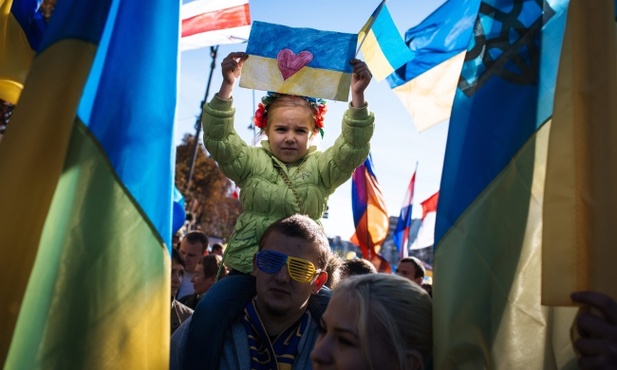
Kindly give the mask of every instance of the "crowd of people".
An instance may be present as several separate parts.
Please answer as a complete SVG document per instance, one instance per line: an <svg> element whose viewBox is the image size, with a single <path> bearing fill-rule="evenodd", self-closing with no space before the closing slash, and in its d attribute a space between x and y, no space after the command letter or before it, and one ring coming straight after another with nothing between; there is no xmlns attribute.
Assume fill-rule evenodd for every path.
<svg viewBox="0 0 617 370"><path fill-rule="evenodd" d="M398 262L395 274L378 273L370 262L361 258L343 260L331 250L323 229L307 216L295 215L274 222L264 233L253 261L253 287L244 293L240 304L222 316L211 310L212 303L199 307L197 303L210 297L206 294L210 288L219 286L216 277L220 269L223 282L227 272L217 247L208 249L207 235L201 234L206 244L193 275L194 292L177 299L185 267L186 248L181 252L182 242L172 250L171 369L249 369L374 369L380 367L390 369L430 369L432 353L432 291L427 287L423 262L414 257L405 257ZM572 300L589 308L578 315L575 322L573 344L580 357L580 369L613 369L617 363L617 301L598 292L577 292L572 294ZM310 300L321 291L327 292L322 301ZM202 315L194 324L193 313L196 308ZM340 276L333 282L329 278L331 274ZM190 330L202 335L189 336ZM214 327L218 332L209 331Z"/></svg>
<svg viewBox="0 0 617 370"><path fill-rule="evenodd" d="M367 260L359 258L344 261L331 251L327 237L321 226L305 215L293 215L274 222L265 231L253 260L254 287L244 294L241 303L223 317L212 314L207 303L193 307L203 316L193 316L193 310L174 299L180 284L177 280L182 271L184 253L173 250L171 369L203 368L234 369L262 368L267 369L325 369L329 368L362 369L387 364L387 368L420 369L431 356L432 340L432 301L428 293L411 279L390 274L380 274ZM341 275L335 284L328 286L329 272ZM321 301L310 299L323 290L327 292ZM203 293L202 298L207 301L216 297ZM212 332L207 329L218 325L220 332ZM200 260L212 257L219 261L220 256L210 254ZM219 288L226 277L211 286ZM191 331L202 334L205 338L198 335L189 336ZM383 331L383 337L370 334ZM333 261L336 269L328 268ZM352 347L357 353L348 353Z"/></svg>
<svg viewBox="0 0 617 370"><path fill-rule="evenodd" d="M311 144L315 136L324 132L325 101L318 99L274 93L265 95L255 115L255 125L267 136L260 147L253 147L242 141L234 130L233 88L248 54L230 53L221 63L223 80L220 90L203 108L204 144L222 171L240 187L243 212L226 247L209 245L207 236L197 231L186 234L172 253L171 330L170 369L373 369L377 368L406 370L431 368L433 347L432 286L427 280L423 262L413 256L400 259L395 274L378 273L369 261L362 259L343 260L333 253L319 220L326 208L328 196L351 176L354 170L367 157L375 120L363 96L372 77L363 61L352 59L351 102L344 116L342 133L333 146L321 152ZM576 320L577 336L574 345L580 356L579 363L582 369L608 369L617 367L617 302L598 292L576 292L571 299L592 309L579 315Z"/></svg>

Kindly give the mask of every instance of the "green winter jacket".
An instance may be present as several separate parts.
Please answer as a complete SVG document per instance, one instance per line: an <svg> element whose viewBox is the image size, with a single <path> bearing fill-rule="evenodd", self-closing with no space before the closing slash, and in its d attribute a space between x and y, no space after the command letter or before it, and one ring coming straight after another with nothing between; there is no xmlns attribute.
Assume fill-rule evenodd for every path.
<svg viewBox="0 0 617 370"><path fill-rule="evenodd" d="M224 258L225 265L244 273L251 273L253 255L257 252L259 239L267 227L276 220L298 213L305 214L318 222L326 209L328 197L342 184L350 178L354 171L367 157L370 147L369 142L374 130L374 116L366 108L349 108L344 115L341 135L337 139L333 146L322 152L311 146L307 155L298 161L287 166L272 154L268 141L262 141L262 147L252 147L245 143L237 134L234 128L234 114L233 99L224 100L215 95L211 101L204 105L202 118L204 133L204 143L208 151L217 162L221 171L241 188L240 197L243 213L239 216L233 233L228 243ZM293 190L286 183L283 174L287 176Z"/></svg>

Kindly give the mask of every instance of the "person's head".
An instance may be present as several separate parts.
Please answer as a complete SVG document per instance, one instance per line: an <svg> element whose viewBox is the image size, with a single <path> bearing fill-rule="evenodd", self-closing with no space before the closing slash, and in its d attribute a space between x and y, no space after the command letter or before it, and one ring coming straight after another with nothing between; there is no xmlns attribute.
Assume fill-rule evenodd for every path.
<svg viewBox="0 0 617 370"><path fill-rule="evenodd" d="M339 283L341 279L341 267L343 263L342 258L338 254L334 253L330 253L330 258L326 270L328 274L328 279L325 285L331 289L335 289Z"/></svg>
<svg viewBox="0 0 617 370"><path fill-rule="evenodd" d="M326 112L325 101L321 99L310 98L292 95L269 93L262 99L254 118L254 123L267 135L272 153L280 160L285 163L292 163L302 158L307 154L315 135L323 129L323 116Z"/></svg>
<svg viewBox="0 0 617 370"><path fill-rule="evenodd" d="M329 304L322 317L320 334L316 342L311 356L314 370L324 369L353 370L375 369L412 370L422 369L424 361L430 357L432 352L432 301L426 292L417 285L404 278L394 275L377 273L354 276L342 281L334 292Z"/></svg>
<svg viewBox="0 0 617 370"><path fill-rule="evenodd" d="M432 299L432 284L430 283L422 283L421 286L429 295Z"/></svg>
<svg viewBox="0 0 617 370"><path fill-rule="evenodd" d="M222 261L222 257L215 254L209 254L209 255L201 257L195 269L194 274L191 280L196 294L205 294L216 281L217 274ZM227 275L227 269L222 269L221 278Z"/></svg>
<svg viewBox="0 0 617 370"><path fill-rule="evenodd" d="M363 258L355 258L353 259L345 260L341 267L341 278L344 279L351 276L367 274L373 273L377 273L375 266L369 261Z"/></svg>
<svg viewBox="0 0 617 370"><path fill-rule="evenodd" d="M181 285L184 274L185 264L184 260L181 254L174 248L172 248L171 269L171 296L172 300L175 298Z"/></svg>
<svg viewBox="0 0 617 370"><path fill-rule="evenodd" d="M396 268L396 275L404 277L414 282L419 285L423 282L425 275L425 268L423 263L418 258L414 257L405 257L400 260Z"/></svg>
<svg viewBox="0 0 617 370"><path fill-rule="evenodd" d="M212 245L211 249L211 253L214 254L221 256L223 255L224 250L224 246L220 243L216 243Z"/></svg>
<svg viewBox="0 0 617 370"><path fill-rule="evenodd" d="M329 244L325 233L321 226L307 216L301 215L294 215L274 222L266 229L260 240L258 251L253 260L253 269L256 280L256 287L257 293L256 306L262 318L267 317L283 320L296 319L305 311L311 294L317 294L327 280L326 268L330 253Z"/></svg>
<svg viewBox="0 0 617 370"><path fill-rule="evenodd" d="M174 233L172 237L172 248L179 248L181 239L181 234L179 231L178 233Z"/></svg>
<svg viewBox="0 0 617 370"><path fill-rule="evenodd" d="M193 273L200 257L202 257L207 249L209 242L207 235L200 231L191 231L184 236L180 244L179 250L185 261L185 272Z"/></svg>

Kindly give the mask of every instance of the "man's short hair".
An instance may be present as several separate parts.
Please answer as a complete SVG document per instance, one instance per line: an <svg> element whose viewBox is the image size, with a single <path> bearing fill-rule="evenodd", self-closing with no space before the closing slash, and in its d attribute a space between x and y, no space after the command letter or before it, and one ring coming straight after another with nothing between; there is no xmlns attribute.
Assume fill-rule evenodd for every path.
<svg viewBox="0 0 617 370"><path fill-rule="evenodd" d="M223 251L224 248L222 244L220 243L214 243L211 248L212 252L214 253L215 250L218 250Z"/></svg>
<svg viewBox="0 0 617 370"><path fill-rule="evenodd" d="M403 257L399 262L397 266L404 262L408 262L413 264L415 268L415 274L414 278L424 278L426 273L424 265L422 261L415 257Z"/></svg>
<svg viewBox="0 0 617 370"><path fill-rule="evenodd" d="M184 236L183 240L187 240L190 244L200 243L202 246L202 253L208 248L209 244L209 240L206 234L200 231L191 231Z"/></svg>
<svg viewBox="0 0 617 370"><path fill-rule="evenodd" d="M360 275L372 273L377 273L375 266L369 261L363 258L356 258L344 261L341 268L343 276L346 277L357 275Z"/></svg>
<svg viewBox="0 0 617 370"><path fill-rule="evenodd" d="M276 221L269 226L264 232L259 242L259 248L260 252L264 248L264 244L270 234L274 232L277 232L289 237L295 237L303 239L314 244L318 247L319 253L318 264L317 268L325 271L331 253L327 236L322 227L309 217L304 215L296 214Z"/></svg>

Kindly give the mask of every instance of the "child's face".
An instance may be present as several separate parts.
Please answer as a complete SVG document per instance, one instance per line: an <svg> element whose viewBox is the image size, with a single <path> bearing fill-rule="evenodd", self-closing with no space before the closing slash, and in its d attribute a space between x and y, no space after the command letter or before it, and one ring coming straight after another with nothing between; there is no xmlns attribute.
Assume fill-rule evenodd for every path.
<svg viewBox="0 0 617 370"><path fill-rule="evenodd" d="M292 163L304 157L308 151L312 140L314 127L312 114L309 108L305 106L279 106L270 110L266 132L273 154L280 160L285 163Z"/></svg>

